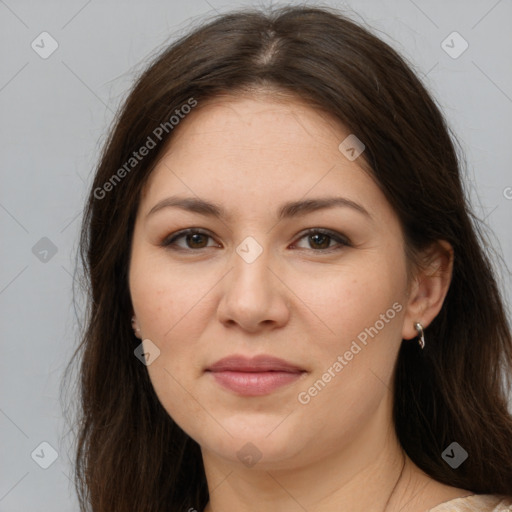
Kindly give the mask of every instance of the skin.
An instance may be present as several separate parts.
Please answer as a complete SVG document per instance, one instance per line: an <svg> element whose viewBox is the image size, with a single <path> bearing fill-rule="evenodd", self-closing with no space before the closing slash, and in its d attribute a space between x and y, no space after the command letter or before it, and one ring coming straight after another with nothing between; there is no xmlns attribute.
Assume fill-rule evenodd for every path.
<svg viewBox="0 0 512 512"><path fill-rule="evenodd" d="M418 512L472 492L440 484L424 473L403 454L392 426L392 376L400 343L416 343L416 320L426 328L439 312L450 283L453 251L447 242L441 242L425 255L426 268L408 279L403 236L397 216L373 180L361 167L362 157L350 162L337 147L351 133L336 121L296 100L279 101L261 91L250 95L225 96L200 105L182 121L143 190L135 224L129 275L130 292L139 335L148 351L157 346L161 354L147 367L154 389L168 414L200 445L211 495L207 512L279 510L284 511L383 511L391 494L387 510ZM269 354L286 360L306 370L300 379L263 396L243 397L221 387L204 369L221 358L234 354ZM394 303L402 308L364 346L307 404L299 403L298 394L308 390L349 348L358 335L385 315ZM279 220L276 211L284 202L340 195L363 206L369 217L350 207L335 207ZM222 219L166 206L149 215L154 206L169 196L186 196L218 203L228 215ZM253 237L263 251L251 264L235 251L247 237ZM177 239L168 248L161 245L172 234L188 228L198 228L207 235ZM333 238L303 234L310 227L330 230L350 240L350 245L340 244ZM251 468L236 455L242 449L262 457Z"/></svg>

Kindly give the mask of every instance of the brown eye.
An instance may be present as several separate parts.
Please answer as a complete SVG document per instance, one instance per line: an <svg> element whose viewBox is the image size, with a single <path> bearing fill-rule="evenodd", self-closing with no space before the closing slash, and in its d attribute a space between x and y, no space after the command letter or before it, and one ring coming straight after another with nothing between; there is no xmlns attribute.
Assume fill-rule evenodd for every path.
<svg viewBox="0 0 512 512"><path fill-rule="evenodd" d="M312 229L302 235L301 239L307 239L309 247L304 248L320 252L326 252L339 249L345 246L351 246L350 241L345 237L335 232L328 230ZM336 242L333 245L332 242Z"/></svg>
<svg viewBox="0 0 512 512"><path fill-rule="evenodd" d="M208 240L213 238L210 235L202 231L194 229L188 229L171 235L162 241L161 245L170 249L185 250L193 250L202 249L210 247L214 247L214 245L208 245ZM180 240L184 240L184 244L176 242Z"/></svg>
<svg viewBox="0 0 512 512"><path fill-rule="evenodd" d="M206 246L205 243L207 244L207 240L208 236L201 233L196 233L194 234L189 234L185 235L185 239L187 244L190 248L202 248Z"/></svg>
<svg viewBox="0 0 512 512"><path fill-rule="evenodd" d="M331 240L333 240L329 236L322 233L317 233L319 234L308 235L310 244L311 245L316 249L325 249L329 248Z"/></svg>

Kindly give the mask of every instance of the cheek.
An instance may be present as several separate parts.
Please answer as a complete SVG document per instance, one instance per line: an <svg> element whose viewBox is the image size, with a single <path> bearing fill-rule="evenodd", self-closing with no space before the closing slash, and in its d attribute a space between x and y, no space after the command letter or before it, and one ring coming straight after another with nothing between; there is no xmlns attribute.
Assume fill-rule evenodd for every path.
<svg viewBox="0 0 512 512"><path fill-rule="evenodd" d="M402 301L402 288L400 280L400 272L397 267L394 274L383 259L367 257L346 265L341 266L323 275L295 278L294 292L309 309L308 315L311 319L310 328L317 328L317 335L313 336L314 332L309 333L315 341L314 345L330 354L349 349L350 343L359 336L364 339L364 333L377 322L379 336L383 336L393 329L395 333L399 323L396 319L398 308L392 309L393 303ZM382 315L386 316L384 320L380 319Z"/></svg>
<svg viewBox="0 0 512 512"><path fill-rule="evenodd" d="M315 344L310 347L315 363L315 370L301 387L296 397L297 406L308 422L315 424L325 437L350 439L360 431L362 425L370 425L374 414L386 396L390 394L392 374L400 342L401 322L403 307L389 286L377 287L369 275L359 280L346 281L352 288L340 295L336 307L327 303L321 313L334 333L315 338Z"/></svg>
<svg viewBox="0 0 512 512"><path fill-rule="evenodd" d="M194 417L199 429L206 428L204 413L198 402L192 399L189 390L191 390L190 382L199 376L198 357L197 341L204 327L201 318L205 316L204 305L199 299L205 292L201 290L180 273L171 271L168 266L156 262L148 263L148 259L143 257L142 252L133 254L130 272L130 290L134 309L140 326L143 339L148 339L157 346L160 353L147 368L148 373L155 392L161 404L177 424L186 428L190 421L189 417Z"/></svg>
<svg viewBox="0 0 512 512"><path fill-rule="evenodd" d="M165 255L142 249L135 248L132 257L130 272L130 290L133 306L139 322L143 336L154 340L160 345L165 346L169 345L178 332L187 326L188 338L194 338L194 332L201 324L200 319L203 314L204 306L207 302L207 291L213 284L209 285L209 280L199 272L183 272L183 268L176 268Z"/></svg>
<svg viewBox="0 0 512 512"><path fill-rule="evenodd" d="M331 403L338 404L344 410L352 410L355 415L367 412L380 400L390 384L394 363L401 340L402 318L405 307L403 303L402 275L398 264L395 265L395 272L390 271L392 265L380 258L367 258L368 266L363 263L342 269L325 282L329 282L323 293L309 294L311 309L317 313L321 323L323 335L317 336L313 328L309 337L316 342L310 344L309 349L316 363L315 370L301 390L305 393L300 403L308 402L319 415ZM305 286L299 293L307 294Z"/></svg>
<svg viewBox="0 0 512 512"><path fill-rule="evenodd" d="M210 297L208 293L219 279L204 272L185 272L175 267L164 254L160 254L137 247L133 250L130 272L130 291L134 310L140 326L143 339L148 339L158 347L160 354L147 368L157 394L168 411L170 405L174 411L180 408L190 409L190 396L183 395L184 387L189 388L188 383L199 375L202 370L201 350L197 347L201 341L201 337L212 314Z"/></svg>

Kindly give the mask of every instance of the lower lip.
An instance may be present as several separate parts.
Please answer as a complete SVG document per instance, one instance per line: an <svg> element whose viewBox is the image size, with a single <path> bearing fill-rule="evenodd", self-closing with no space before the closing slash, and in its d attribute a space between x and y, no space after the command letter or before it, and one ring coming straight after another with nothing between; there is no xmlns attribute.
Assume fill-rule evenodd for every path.
<svg viewBox="0 0 512 512"><path fill-rule="evenodd" d="M251 372L220 371L218 372L210 372L218 383L224 387L238 394L246 396L259 396L268 394L281 387L297 380L302 376L304 372L283 372L279 371Z"/></svg>

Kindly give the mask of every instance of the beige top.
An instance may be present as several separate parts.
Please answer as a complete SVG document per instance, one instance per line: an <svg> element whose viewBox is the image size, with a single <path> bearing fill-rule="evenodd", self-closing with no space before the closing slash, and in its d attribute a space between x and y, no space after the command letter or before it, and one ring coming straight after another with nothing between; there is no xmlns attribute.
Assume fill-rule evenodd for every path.
<svg viewBox="0 0 512 512"><path fill-rule="evenodd" d="M441 504L429 510L429 512L512 512L512 497L507 497L503 495L480 495L474 494L469 496L458 498Z"/></svg>

